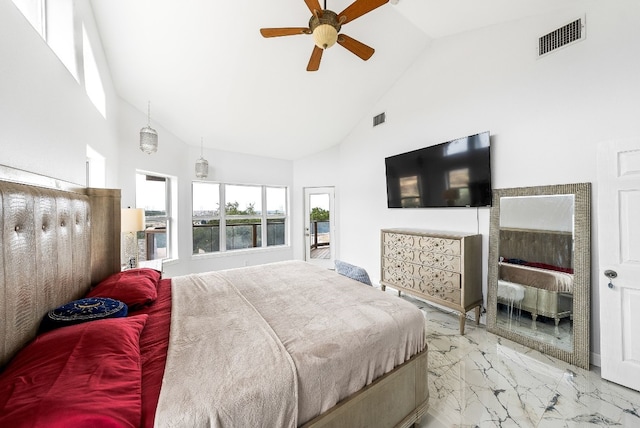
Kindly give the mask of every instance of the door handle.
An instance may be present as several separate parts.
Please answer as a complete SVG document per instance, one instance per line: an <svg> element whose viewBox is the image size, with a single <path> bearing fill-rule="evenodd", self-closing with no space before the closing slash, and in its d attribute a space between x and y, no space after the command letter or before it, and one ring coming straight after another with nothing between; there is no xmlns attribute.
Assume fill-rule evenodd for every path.
<svg viewBox="0 0 640 428"><path fill-rule="evenodd" d="M604 275L608 278L609 278L608 288L613 289L614 287L613 283L612 282L613 279L617 278L617 272L612 270L605 270Z"/></svg>

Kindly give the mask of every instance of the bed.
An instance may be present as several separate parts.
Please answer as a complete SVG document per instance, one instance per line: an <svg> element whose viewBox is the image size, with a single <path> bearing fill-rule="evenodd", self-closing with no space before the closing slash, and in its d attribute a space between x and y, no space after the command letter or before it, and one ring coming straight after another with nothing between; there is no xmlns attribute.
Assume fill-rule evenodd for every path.
<svg viewBox="0 0 640 428"><path fill-rule="evenodd" d="M573 316L573 272L572 261L573 245L572 234L552 231L503 228L500 232L500 255L497 300L508 307L512 314L514 309L530 312L534 323L539 315L553 319L557 327L561 319Z"/></svg>
<svg viewBox="0 0 640 428"><path fill-rule="evenodd" d="M167 278L148 268L120 272L119 231L120 196L117 190L80 188L68 183L1 167L0 191L3 252L0 257L1 330L0 335L0 426L37 426L44 420L47 426L209 426L408 427L421 419L428 406L427 353L423 314L408 303L359 282L298 260L244 268ZM52 317L53 309L71 301L87 303L126 302L126 314L43 330L43 318Z"/></svg>

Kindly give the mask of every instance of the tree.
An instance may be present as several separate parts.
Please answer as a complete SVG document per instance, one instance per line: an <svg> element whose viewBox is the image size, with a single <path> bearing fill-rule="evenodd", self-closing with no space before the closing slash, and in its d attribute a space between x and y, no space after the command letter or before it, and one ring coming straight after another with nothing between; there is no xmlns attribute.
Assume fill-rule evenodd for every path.
<svg viewBox="0 0 640 428"><path fill-rule="evenodd" d="M256 215L255 207L255 203L248 203L246 210L239 210L239 202L235 201L236 202L227 202L225 210L227 215Z"/></svg>
<svg viewBox="0 0 640 428"><path fill-rule="evenodd" d="M242 214L242 212L238 210L239 204L240 203L236 201L234 202L227 202L226 204L225 211L227 215L238 215Z"/></svg>
<svg viewBox="0 0 640 428"><path fill-rule="evenodd" d="M318 207L313 207L310 214L310 219L313 221L328 221L329 219L329 211Z"/></svg>

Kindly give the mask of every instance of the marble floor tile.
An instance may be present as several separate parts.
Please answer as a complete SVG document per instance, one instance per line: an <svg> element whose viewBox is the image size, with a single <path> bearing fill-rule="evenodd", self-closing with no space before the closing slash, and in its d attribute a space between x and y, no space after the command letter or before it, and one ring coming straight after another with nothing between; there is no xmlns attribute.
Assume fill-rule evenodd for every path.
<svg viewBox="0 0 640 428"><path fill-rule="evenodd" d="M483 325L476 326L474 322L467 322L464 336L459 335L458 315L431 306L420 300L402 296L425 311L429 349L429 377L430 399L429 410L420 423L419 428L514 427L530 428L579 427L640 427L640 393L601 379L598 367L592 367L589 372L488 332Z"/></svg>

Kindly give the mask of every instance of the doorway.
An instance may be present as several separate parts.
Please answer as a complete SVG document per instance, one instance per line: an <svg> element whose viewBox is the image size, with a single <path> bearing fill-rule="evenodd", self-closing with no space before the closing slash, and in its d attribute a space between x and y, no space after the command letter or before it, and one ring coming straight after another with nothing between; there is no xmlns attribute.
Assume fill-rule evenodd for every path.
<svg viewBox="0 0 640 428"><path fill-rule="evenodd" d="M335 236L335 196L333 187L304 188L304 198L305 202L304 211L305 260L311 263L330 269L334 268L336 243Z"/></svg>
<svg viewBox="0 0 640 428"><path fill-rule="evenodd" d="M640 391L640 342L636 327L640 324L640 230L640 225L637 220L640 209L640 139L607 142L600 145L598 155L598 208L599 250L600 268L598 274L600 305L601 357L601 374L603 378Z"/></svg>

